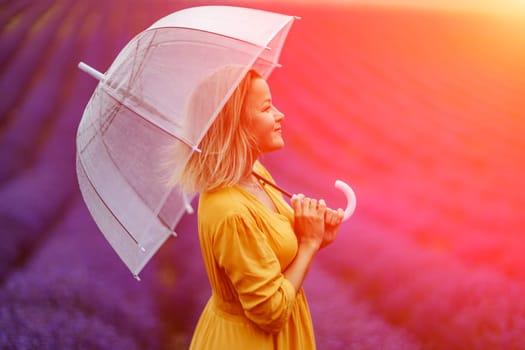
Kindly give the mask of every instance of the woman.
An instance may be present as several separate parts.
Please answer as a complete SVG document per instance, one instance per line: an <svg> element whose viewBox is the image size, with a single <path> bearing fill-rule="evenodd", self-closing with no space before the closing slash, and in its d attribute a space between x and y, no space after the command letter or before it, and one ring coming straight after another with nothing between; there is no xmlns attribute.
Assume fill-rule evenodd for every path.
<svg viewBox="0 0 525 350"><path fill-rule="evenodd" d="M301 195L293 196L291 202L293 209L284 201L280 192L258 180L254 172L270 181L274 180L258 160L262 154L281 149L284 145L280 126L285 116L273 106L269 88L265 80L254 70L250 70L237 87L200 143L201 152L192 154L178 182L187 190L199 192L198 225L202 253L212 290L212 295L201 316L194 333L190 349L315 349L315 342L310 314L302 285L311 263L319 249L332 242L337 234L343 215L342 209L334 210L327 208L323 200L318 201Z"/></svg>

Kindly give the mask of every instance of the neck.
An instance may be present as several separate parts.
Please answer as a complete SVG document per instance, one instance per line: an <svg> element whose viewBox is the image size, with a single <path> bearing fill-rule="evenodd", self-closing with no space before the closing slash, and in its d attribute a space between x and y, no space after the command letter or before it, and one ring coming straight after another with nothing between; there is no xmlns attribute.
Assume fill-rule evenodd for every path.
<svg viewBox="0 0 525 350"><path fill-rule="evenodd" d="M246 183L255 182L253 181L258 179L254 178L252 174L254 170L255 163L256 163L258 159L256 157L252 163L248 165L247 165L243 172L244 174L239 180L239 184Z"/></svg>
<svg viewBox="0 0 525 350"><path fill-rule="evenodd" d="M250 166L247 166L244 172L244 176L239 180L239 185L243 186L244 187L260 187L261 185L259 181L255 175L254 177L254 168L255 162L258 160L255 160L253 164L250 164Z"/></svg>

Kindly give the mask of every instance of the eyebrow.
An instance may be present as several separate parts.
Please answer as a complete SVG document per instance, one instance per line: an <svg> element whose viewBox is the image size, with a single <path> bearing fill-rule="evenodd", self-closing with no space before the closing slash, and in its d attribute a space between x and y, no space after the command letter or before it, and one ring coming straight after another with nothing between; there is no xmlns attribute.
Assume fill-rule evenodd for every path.
<svg viewBox="0 0 525 350"><path fill-rule="evenodd" d="M270 98L266 98L261 104L262 106L266 104L267 103L273 104L272 103L272 99Z"/></svg>

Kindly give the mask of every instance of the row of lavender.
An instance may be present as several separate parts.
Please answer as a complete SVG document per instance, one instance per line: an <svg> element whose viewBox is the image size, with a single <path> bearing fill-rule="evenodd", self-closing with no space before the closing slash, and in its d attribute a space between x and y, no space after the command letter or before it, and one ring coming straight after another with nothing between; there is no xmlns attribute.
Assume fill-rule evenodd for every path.
<svg viewBox="0 0 525 350"><path fill-rule="evenodd" d="M2 13L2 35L0 39L2 67L0 84L3 96L0 102L1 117L0 160L0 214L2 243L0 247L0 348L17 349L148 349L159 347L161 327L151 279L139 284L127 273L97 230L80 198L75 173L75 138L76 128L95 82L77 72L76 62L85 60L96 66L107 64L107 50L115 44L104 32L110 21L111 6L99 4L93 7L90 2L66 1L16 1L5 7Z"/></svg>
<svg viewBox="0 0 525 350"><path fill-rule="evenodd" d="M283 71L272 76L273 86L287 93L282 96L274 92L274 99L287 114L283 127L287 142L286 158L270 158L270 168L278 170L276 177L293 191L311 191L335 204L342 203L336 191L329 191L334 179L342 178L354 186L358 199L357 213L344 227L335 245L322 254L320 270L308 284L315 323L326 349L424 348L429 349L523 349L525 324L523 245L523 198L525 182L521 176L525 154L523 109L525 89L525 34L519 19L464 14L405 11L392 12L366 9L336 12L324 9L314 19L306 15L292 33L306 39L308 43L291 41L283 53Z"/></svg>

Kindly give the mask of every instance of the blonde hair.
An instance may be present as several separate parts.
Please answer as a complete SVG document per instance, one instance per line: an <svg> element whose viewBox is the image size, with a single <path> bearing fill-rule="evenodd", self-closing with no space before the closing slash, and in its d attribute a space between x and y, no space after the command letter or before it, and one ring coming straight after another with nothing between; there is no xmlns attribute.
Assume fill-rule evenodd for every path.
<svg viewBox="0 0 525 350"><path fill-rule="evenodd" d="M170 179L175 183L181 186L183 190L190 193L211 191L220 187L231 186L237 183L251 172L251 168L257 157L256 143L249 128L250 122L244 110L247 94L254 80L262 76L256 71L252 69L247 72L233 92L203 137L199 145L201 152L192 152L180 176ZM227 66L215 73L196 89L191 100L188 114L190 118L199 118L202 111L206 109L205 105L214 104L214 98L209 91L223 91L225 84L231 84L231 79L238 79L240 66Z"/></svg>

